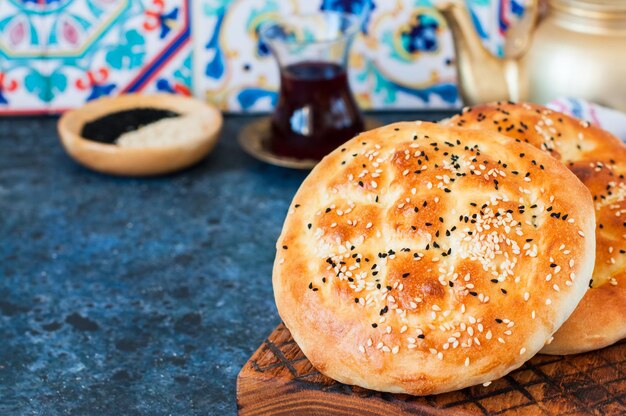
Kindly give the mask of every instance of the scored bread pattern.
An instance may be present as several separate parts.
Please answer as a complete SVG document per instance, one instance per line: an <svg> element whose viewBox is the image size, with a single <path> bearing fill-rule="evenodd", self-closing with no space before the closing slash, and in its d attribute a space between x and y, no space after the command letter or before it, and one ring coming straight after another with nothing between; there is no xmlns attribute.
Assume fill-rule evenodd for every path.
<svg viewBox="0 0 626 416"><path fill-rule="evenodd" d="M422 397L381 393L339 383L319 373L306 358L293 339L288 329L282 323L265 341L244 367L240 375L239 400L246 392L241 389L243 378L264 380L268 391L278 385L290 384L289 393L295 396L309 390L318 390L326 396L330 405L340 399L336 395L358 397L362 399L361 404L370 400L383 400L395 414L420 414L420 408L426 414L432 413L428 409L446 411L442 414L459 414L463 412L480 415L626 415L626 342L622 342L594 352L570 356L557 356L537 355L520 368L485 387L480 385L444 394ZM247 406L240 406L240 414L255 414L254 409ZM299 414L309 414L301 409Z"/></svg>
<svg viewBox="0 0 626 416"><path fill-rule="evenodd" d="M593 263L593 220L593 208L589 193L571 172L538 150L491 133L455 128L444 128L428 123L397 123L364 133L327 156L304 182L294 199L279 241L273 279L278 312L304 352L323 373L341 381L383 391L430 395L496 379L535 355L574 307L587 288ZM558 186L552 179L559 176Z"/></svg>
<svg viewBox="0 0 626 416"><path fill-rule="evenodd" d="M526 103L517 104L502 102L495 102L464 109L463 113L452 118L450 124L476 129L496 131L519 141L524 141L550 154L565 164L590 190L595 205L596 229L596 257L590 288L574 313L555 335L555 340L543 351L552 354L569 354L597 349L626 337L626 240L624 215L626 211L626 146L618 138L586 121L582 121L538 105Z"/></svg>

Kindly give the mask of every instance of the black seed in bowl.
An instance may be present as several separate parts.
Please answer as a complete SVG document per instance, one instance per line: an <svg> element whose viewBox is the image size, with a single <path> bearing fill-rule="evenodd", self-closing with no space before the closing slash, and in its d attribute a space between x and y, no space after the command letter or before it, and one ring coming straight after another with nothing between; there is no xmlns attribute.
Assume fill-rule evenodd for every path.
<svg viewBox="0 0 626 416"><path fill-rule="evenodd" d="M164 109L150 108L138 108L111 113L86 123L81 130L81 136L89 140L98 142L111 144L115 142L122 134L140 129L145 126L166 118L171 118L181 116L176 112Z"/></svg>

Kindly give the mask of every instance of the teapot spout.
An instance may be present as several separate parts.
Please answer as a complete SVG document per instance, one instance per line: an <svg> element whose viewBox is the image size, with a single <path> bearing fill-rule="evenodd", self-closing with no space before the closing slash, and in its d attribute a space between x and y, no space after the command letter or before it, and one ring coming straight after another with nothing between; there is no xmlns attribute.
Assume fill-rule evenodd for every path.
<svg viewBox="0 0 626 416"><path fill-rule="evenodd" d="M511 70L516 68L516 61L510 60L501 60L490 53L483 45L464 6L453 2L448 2L437 6L438 11L443 15L453 35L459 92L465 105L472 105L484 102L515 99L509 88Z"/></svg>
<svg viewBox="0 0 626 416"><path fill-rule="evenodd" d="M524 13L522 19L508 29L505 35L504 52L504 56L508 58L518 58L525 54L528 50L532 41L532 38L541 16L539 12L539 5L538 0L526 0L524 6Z"/></svg>

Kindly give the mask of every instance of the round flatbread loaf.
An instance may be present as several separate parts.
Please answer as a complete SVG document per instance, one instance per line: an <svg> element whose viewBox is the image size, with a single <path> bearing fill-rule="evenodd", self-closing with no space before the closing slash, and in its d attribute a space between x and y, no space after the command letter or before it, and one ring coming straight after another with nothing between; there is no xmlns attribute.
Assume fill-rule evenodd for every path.
<svg viewBox="0 0 626 416"><path fill-rule="evenodd" d="M589 290L573 314L556 333L553 341L543 349L542 353L555 354L572 354L602 348L626 337L626 200L626 146L617 138L606 131L580 120L538 105L528 104L514 104L501 102L482 105L464 110L463 114L453 118L450 123L466 127L498 131L515 139L526 142L549 153L564 163L591 191L594 202L596 221L596 262Z"/></svg>
<svg viewBox="0 0 626 416"><path fill-rule="evenodd" d="M516 368L540 350L585 294L593 266L595 249L593 204L588 190L565 166L537 149L495 133L406 121L360 134L322 160L302 184L293 201L279 239L273 273L275 299L280 315L303 352L319 371L339 381L376 390L421 395L440 393L493 380Z"/></svg>

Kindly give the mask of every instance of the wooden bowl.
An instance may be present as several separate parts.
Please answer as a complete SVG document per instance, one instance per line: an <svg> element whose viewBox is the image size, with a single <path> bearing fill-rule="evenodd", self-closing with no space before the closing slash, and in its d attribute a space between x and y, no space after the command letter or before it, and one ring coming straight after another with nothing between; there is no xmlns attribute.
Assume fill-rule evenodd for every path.
<svg viewBox="0 0 626 416"><path fill-rule="evenodd" d="M66 112L59 120L58 130L61 141L68 154L79 163L89 168L103 173L127 176L145 176L169 173L191 166L205 157L216 145L223 122L222 114L214 107L192 98L168 94L143 95L139 94L128 94L115 97L102 98L88 103L80 108ZM191 142L187 141L183 144L162 145L138 148L121 146L89 140L81 136L82 127L87 123L111 113L138 108L153 108L174 111L183 115L194 115L203 123L203 130L207 132L202 138Z"/></svg>

